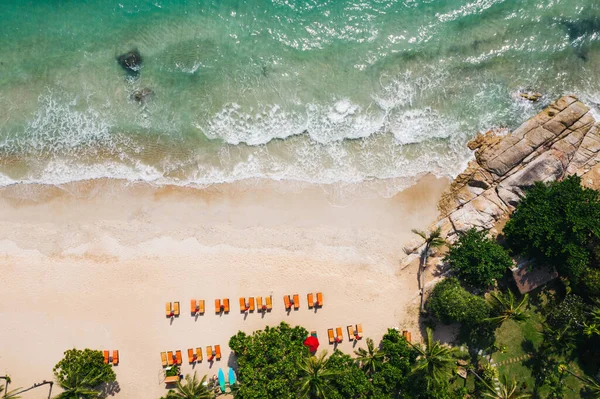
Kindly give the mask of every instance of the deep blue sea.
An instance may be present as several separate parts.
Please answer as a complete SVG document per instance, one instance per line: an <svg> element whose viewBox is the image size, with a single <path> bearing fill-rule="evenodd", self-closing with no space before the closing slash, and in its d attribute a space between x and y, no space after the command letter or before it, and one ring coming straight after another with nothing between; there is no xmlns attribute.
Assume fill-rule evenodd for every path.
<svg viewBox="0 0 600 399"><path fill-rule="evenodd" d="M574 93L593 107L600 103L600 2L596 0L380 0L345 1L307 0L186 1L98 0L0 1L0 186L18 183L61 183L106 177L164 184L203 185L257 178L342 185L379 180L391 196L424 172L449 177L460 172L472 155L464 144L478 132L495 127L515 127L561 95ZM127 71L116 61L119 55L136 50L142 57L136 71ZM542 101L533 104L518 96L523 89L543 93Z"/></svg>

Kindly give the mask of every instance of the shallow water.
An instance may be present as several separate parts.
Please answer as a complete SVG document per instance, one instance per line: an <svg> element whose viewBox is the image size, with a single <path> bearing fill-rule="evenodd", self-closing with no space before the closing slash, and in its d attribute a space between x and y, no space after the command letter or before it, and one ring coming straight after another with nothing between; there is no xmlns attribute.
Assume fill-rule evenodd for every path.
<svg viewBox="0 0 600 399"><path fill-rule="evenodd" d="M593 0L515 0L295 1L102 1L61 2L33 0L0 2L0 185L28 182L57 183L104 177L151 181L158 184L201 185L257 178L343 185L385 179L384 195L392 195L424 172L450 177L461 171L471 156L464 143L478 131L498 126L514 127L559 96L573 92L592 106L600 101L600 3ZM136 48L144 59L138 74L127 73L116 61L118 55ZM518 92L527 88L544 93L541 103L532 104L519 98ZM153 93L140 102L134 96L146 88Z"/></svg>

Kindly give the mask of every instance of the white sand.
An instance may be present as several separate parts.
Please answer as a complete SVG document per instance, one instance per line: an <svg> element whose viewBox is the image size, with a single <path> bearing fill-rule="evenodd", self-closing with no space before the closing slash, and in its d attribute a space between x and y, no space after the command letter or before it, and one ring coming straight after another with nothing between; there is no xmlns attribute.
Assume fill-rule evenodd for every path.
<svg viewBox="0 0 600 399"><path fill-rule="evenodd" d="M102 181L74 184L60 189L20 186L0 190L0 318L3 327L0 342L0 374L6 372L14 378L10 388L27 387L53 377L52 368L67 348L119 349L121 362L115 369L120 388L117 398L157 398L165 393L159 352L180 349L184 357L183 374L193 370L187 363L187 348L220 344L224 359L211 365L205 360L193 369L210 376L232 364L227 340L239 330L248 332L284 321L318 331L322 348L333 349L327 342L327 328L342 326L345 340L337 348L350 354L355 347L347 340L346 325L362 323L365 335L379 340L388 327L408 328L416 335L418 296L415 266L399 271L403 246L412 239L411 228L426 228L437 216L436 204L448 181L426 177L415 186L390 199L379 198L355 200L344 206L332 206L321 188L311 186L299 191L279 189L284 183L226 185L205 190L172 188L156 189L143 185L123 187L121 183ZM272 313L240 315L238 297L274 295ZM306 293L318 291L324 294L324 307L315 312L306 308ZM284 310L282 295L299 293L302 307L288 315ZM207 312L195 320L189 313L191 297L205 299ZM165 301L180 301L182 315L171 321L164 316ZM214 298L230 298L231 314L217 316L214 312ZM47 387L27 392L27 398L47 398Z"/></svg>

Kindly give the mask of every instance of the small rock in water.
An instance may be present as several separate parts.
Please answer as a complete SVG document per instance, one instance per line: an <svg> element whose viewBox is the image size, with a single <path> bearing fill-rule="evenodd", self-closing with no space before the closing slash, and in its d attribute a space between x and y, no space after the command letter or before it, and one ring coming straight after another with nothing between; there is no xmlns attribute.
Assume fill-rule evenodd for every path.
<svg viewBox="0 0 600 399"><path fill-rule="evenodd" d="M131 51L121 55L117 59L118 63L125 69L136 73L141 69L142 58L140 54L137 49Z"/></svg>
<svg viewBox="0 0 600 399"><path fill-rule="evenodd" d="M528 92L523 92L519 93L520 97L521 97L532 102L537 102L542 96L542 94L537 92L526 91Z"/></svg>
<svg viewBox="0 0 600 399"><path fill-rule="evenodd" d="M143 88L145 89L135 91L132 96L133 99L138 102L143 102L148 97L153 94L152 90L148 88Z"/></svg>

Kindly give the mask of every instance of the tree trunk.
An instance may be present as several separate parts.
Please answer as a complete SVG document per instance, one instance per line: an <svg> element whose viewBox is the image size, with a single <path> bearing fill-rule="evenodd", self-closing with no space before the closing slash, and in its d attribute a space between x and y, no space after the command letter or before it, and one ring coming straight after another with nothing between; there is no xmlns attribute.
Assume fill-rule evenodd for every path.
<svg viewBox="0 0 600 399"><path fill-rule="evenodd" d="M427 263L429 248L428 244L427 246L426 244L423 255L421 258L422 262L419 269L419 282L421 298L420 299L420 312L423 313L424 311L424 274Z"/></svg>

